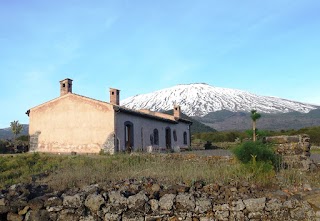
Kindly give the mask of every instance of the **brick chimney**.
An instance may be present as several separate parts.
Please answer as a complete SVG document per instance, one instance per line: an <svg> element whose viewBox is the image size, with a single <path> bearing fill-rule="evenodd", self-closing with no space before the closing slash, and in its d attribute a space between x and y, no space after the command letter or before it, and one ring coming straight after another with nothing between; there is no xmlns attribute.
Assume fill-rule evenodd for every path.
<svg viewBox="0 0 320 221"><path fill-rule="evenodd" d="M112 88L110 88L110 103L116 105L120 105L119 98L120 100L120 90Z"/></svg>
<svg viewBox="0 0 320 221"><path fill-rule="evenodd" d="M174 105L173 113L174 117L179 119L180 117L181 119L181 109L179 105Z"/></svg>
<svg viewBox="0 0 320 221"><path fill-rule="evenodd" d="M74 80L67 78L65 79L60 81L60 96L62 96L68 93L72 93L72 81Z"/></svg>

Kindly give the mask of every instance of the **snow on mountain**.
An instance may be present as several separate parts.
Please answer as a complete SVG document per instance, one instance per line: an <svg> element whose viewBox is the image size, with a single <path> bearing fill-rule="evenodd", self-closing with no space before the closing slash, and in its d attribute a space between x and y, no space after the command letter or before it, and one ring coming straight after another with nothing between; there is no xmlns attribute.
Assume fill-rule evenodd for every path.
<svg viewBox="0 0 320 221"><path fill-rule="evenodd" d="M307 113L311 110L319 108L318 106L274 97L262 96L257 95L241 90L216 87L201 83L178 85L150 93L133 96L121 101L121 105L137 110L142 109L149 109L153 111L163 111L172 109L174 104L180 105L182 112L190 116L203 116L211 112L222 110L227 110L235 112L240 111L248 112L253 109L255 109L259 112L264 113L285 113L295 111L303 113Z"/></svg>

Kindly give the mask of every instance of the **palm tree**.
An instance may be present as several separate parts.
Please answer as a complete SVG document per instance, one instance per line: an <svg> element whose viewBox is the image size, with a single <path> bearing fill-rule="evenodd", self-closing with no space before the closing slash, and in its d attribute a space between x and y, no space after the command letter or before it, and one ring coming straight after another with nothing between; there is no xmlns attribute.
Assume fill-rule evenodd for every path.
<svg viewBox="0 0 320 221"><path fill-rule="evenodd" d="M253 122L253 141L256 141L256 122L260 117L261 119L261 114L258 113L257 110L253 110L255 109L251 110L251 118Z"/></svg>

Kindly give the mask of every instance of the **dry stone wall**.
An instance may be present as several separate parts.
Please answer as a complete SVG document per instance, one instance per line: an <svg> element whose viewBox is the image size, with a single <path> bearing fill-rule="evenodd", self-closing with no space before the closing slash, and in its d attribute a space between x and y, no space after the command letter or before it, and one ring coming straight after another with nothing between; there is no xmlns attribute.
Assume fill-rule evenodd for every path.
<svg viewBox="0 0 320 221"><path fill-rule="evenodd" d="M57 221L63 220L99 221L109 220L120 221L162 221L166 220L175 221L181 220L196 221L227 220L320 220L320 189L291 196L279 190L267 193L261 192L257 187L246 184L230 183L229 185L215 184L204 185L201 181L191 186L180 184L169 186L162 185L151 179L145 180L125 180L117 183L87 186L81 189L71 189L64 192L49 192L46 186L25 185L19 184L1 191L0 200L0 220L23 221Z"/></svg>
<svg viewBox="0 0 320 221"><path fill-rule="evenodd" d="M310 137L304 133L303 135L287 136L279 136L267 137L263 140L268 143L272 143L276 145L276 152L282 156L282 167L287 168L298 168L309 171L315 169L316 165L310 158L310 150L311 146L310 141Z"/></svg>

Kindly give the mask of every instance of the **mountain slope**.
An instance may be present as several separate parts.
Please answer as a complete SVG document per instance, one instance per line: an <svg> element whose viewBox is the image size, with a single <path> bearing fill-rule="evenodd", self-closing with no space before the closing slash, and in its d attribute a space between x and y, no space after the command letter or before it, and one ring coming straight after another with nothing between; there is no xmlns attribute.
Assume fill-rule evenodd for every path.
<svg viewBox="0 0 320 221"><path fill-rule="evenodd" d="M211 127L204 124L194 118L192 118L182 113L182 118L186 119L191 121L192 123L190 130L191 130L191 134L198 133L208 132L212 132L217 131ZM173 110L169 110L167 111L163 112L167 114L173 115Z"/></svg>
<svg viewBox="0 0 320 221"><path fill-rule="evenodd" d="M286 113L295 111L297 112L306 113L317 108L317 106L274 97L262 96L257 95L244 91L233 89L215 87L201 83L196 84L180 85L146 94L138 95L122 100L120 104L133 109L150 109L154 111L164 111L172 109L174 103L181 105L182 112L189 116L204 116L209 113L221 110L228 110L234 112L242 111L248 113L251 109L255 109L259 112L264 113Z"/></svg>
<svg viewBox="0 0 320 221"><path fill-rule="evenodd" d="M288 113L283 113L271 114L263 113L261 118L257 122L257 128L267 130L279 130L300 129L305 127L320 126L320 109L310 111L309 113L292 112ZM209 126L214 128L219 131L236 130L244 130L251 129L252 125L252 121L250 117L250 113L246 112L233 112L225 110L210 113L203 117L193 117L197 120Z"/></svg>
<svg viewBox="0 0 320 221"><path fill-rule="evenodd" d="M0 129L0 139L12 139L14 137L10 127L8 128L6 128ZM18 136L24 135L28 135L28 131L29 125L27 124L22 124L23 128L21 132Z"/></svg>

